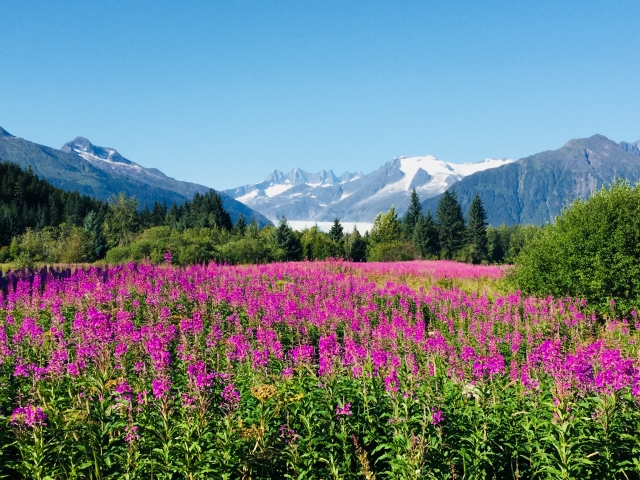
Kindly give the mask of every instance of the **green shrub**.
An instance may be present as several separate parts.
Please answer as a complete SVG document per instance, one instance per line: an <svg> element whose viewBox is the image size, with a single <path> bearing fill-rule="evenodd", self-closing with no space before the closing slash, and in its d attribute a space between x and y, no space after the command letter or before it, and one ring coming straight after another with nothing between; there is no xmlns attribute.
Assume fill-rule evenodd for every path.
<svg viewBox="0 0 640 480"><path fill-rule="evenodd" d="M411 241L407 241L403 242L391 242L370 244L367 259L368 261L377 262L388 262L413 260L419 257L419 253Z"/></svg>
<svg viewBox="0 0 640 480"><path fill-rule="evenodd" d="M565 209L554 224L545 225L530 241L526 242L516 259L514 268L509 278L526 293L579 296L584 298L601 312L609 311L612 298L621 312L627 312L640 304L640 184L633 187L627 182L618 180L609 189L603 188L585 201L577 200Z"/></svg>

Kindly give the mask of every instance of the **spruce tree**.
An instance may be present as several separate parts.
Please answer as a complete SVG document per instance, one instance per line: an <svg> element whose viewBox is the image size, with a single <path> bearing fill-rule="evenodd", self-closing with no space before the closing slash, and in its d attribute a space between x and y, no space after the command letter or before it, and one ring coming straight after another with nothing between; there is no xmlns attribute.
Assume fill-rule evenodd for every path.
<svg viewBox="0 0 640 480"><path fill-rule="evenodd" d="M357 229L354 224L353 232L348 236L348 258L355 262L363 261L366 259L367 247L367 243L365 239L361 235Z"/></svg>
<svg viewBox="0 0 640 480"><path fill-rule="evenodd" d="M430 211L428 211L426 217L420 216L414 230L412 238L415 247L419 250L422 257L427 258L438 256L440 249L438 228L432 216Z"/></svg>
<svg viewBox="0 0 640 480"><path fill-rule="evenodd" d="M402 223L403 232L406 239L412 238L415 227L422 215L422 208L419 197L414 187L411 193L409 206L403 218Z"/></svg>
<svg viewBox="0 0 640 480"><path fill-rule="evenodd" d="M332 226L328 234L332 241L337 244L343 239L343 228L338 218L335 218Z"/></svg>
<svg viewBox="0 0 640 480"><path fill-rule="evenodd" d="M96 212L92 210L85 216L83 224L84 231L89 235L89 256L90 260L95 260L103 258L107 250L107 243L102 230L103 219Z"/></svg>
<svg viewBox="0 0 640 480"><path fill-rule="evenodd" d="M477 264L488 258L488 244L487 231L486 212L479 196L477 192L474 198L470 205L467 216L467 243L472 263Z"/></svg>
<svg viewBox="0 0 640 480"><path fill-rule="evenodd" d="M238 235L243 236L246 230L247 226L244 216L240 213L238 217L237 221L233 228L234 233Z"/></svg>
<svg viewBox="0 0 640 480"><path fill-rule="evenodd" d="M153 207L151 215L152 217L152 222L154 226L160 226L166 224L167 208L166 204L155 201Z"/></svg>
<svg viewBox="0 0 640 480"><path fill-rule="evenodd" d="M452 191L445 191L439 202L436 213L436 218L438 226L440 247L442 257L451 260L462 247L465 241L465 223L461 207L457 199L456 193L453 189Z"/></svg>
<svg viewBox="0 0 640 480"><path fill-rule="evenodd" d="M303 256L302 244L295 232L289 226L284 216L283 215L276 230L276 236L275 238L277 247L281 249L284 253L284 260L293 261L301 260Z"/></svg>

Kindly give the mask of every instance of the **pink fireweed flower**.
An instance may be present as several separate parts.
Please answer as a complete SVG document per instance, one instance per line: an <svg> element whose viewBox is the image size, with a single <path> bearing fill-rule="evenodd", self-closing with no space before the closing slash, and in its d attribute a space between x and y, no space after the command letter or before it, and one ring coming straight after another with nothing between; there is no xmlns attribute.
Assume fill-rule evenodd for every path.
<svg viewBox="0 0 640 480"><path fill-rule="evenodd" d="M291 445L294 442L300 438L300 436L292 429L287 425L281 425L280 430L281 434L281 438L284 440L287 445Z"/></svg>
<svg viewBox="0 0 640 480"><path fill-rule="evenodd" d="M309 345L301 345L296 347L290 351L290 356L296 366L305 363L311 362L315 355L315 350L313 346Z"/></svg>
<svg viewBox="0 0 640 480"><path fill-rule="evenodd" d="M187 372L190 382L194 385L197 390L202 390L211 386L216 374L212 373L207 373L206 366L203 361L197 361L196 363L190 364L187 368Z"/></svg>
<svg viewBox="0 0 640 480"><path fill-rule="evenodd" d="M164 399L171 388L171 379L164 377L161 378L157 378L152 381L152 389L155 399Z"/></svg>
<svg viewBox="0 0 640 480"><path fill-rule="evenodd" d="M434 425L438 425L442 423L444 419L444 416L442 410L436 409L433 406L431 409L431 424Z"/></svg>
<svg viewBox="0 0 640 480"><path fill-rule="evenodd" d="M10 422L13 426L20 427L27 427L29 428L37 426L46 426L46 415L40 407L35 407L29 404L24 407L19 407L14 410L10 418Z"/></svg>
<svg viewBox="0 0 640 480"><path fill-rule="evenodd" d="M127 425L125 428L125 436L124 438L125 442L129 443L130 444L135 441L139 439L141 437L137 434L138 428L138 427L134 425Z"/></svg>
<svg viewBox="0 0 640 480"><path fill-rule="evenodd" d="M345 416L351 416L352 414L351 408L351 404L352 403L348 402L341 407L339 404L337 408L336 409L336 416L339 418Z"/></svg>
<svg viewBox="0 0 640 480"><path fill-rule="evenodd" d="M227 384L224 388L221 394L222 400L223 400L220 406L222 410L230 413L236 410L240 405L241 398L239 393L236 388L234 384Z"/></svg>
<svg viewBox="0 0 640 480"><path fill-rule="evenodd" d="M67 366L67 374L71 376L75 377L79 375L79 370L77 364L73 363L69 363Z"/></svg>
<svg viewBox="0 0 640 480"><path fill-rule="evenodd" d="M128 384L126 380L123 380L122 382L117 385L115 389L118 394L122 394L131 393L131 388Z"/></svg>
<svg viewBox="0 0 640 480"><path fill-rule="evenodd" d="M170 264L172 263L172 255L170 251L168 250L167 250L164 256L164 259L165 263Z"/></svg>
<svg viewBox="0 0 640 480"><path fill-rule="evenodd" d="M398 393L400 385L400 381L396 370L395 369L390 372L388 376L384 378L385 390L390 393Z"/></svg>

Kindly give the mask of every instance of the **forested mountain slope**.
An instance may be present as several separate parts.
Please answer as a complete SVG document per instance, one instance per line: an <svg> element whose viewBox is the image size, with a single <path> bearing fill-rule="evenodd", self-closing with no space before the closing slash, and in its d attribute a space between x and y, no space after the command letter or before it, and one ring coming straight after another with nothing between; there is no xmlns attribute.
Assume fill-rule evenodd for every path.
<svg viewBox="0 0 640 480"><path fill-rule="evenodd" d="M534 224L539 225L552 220L575 198L584 198L603 186L609 184L617 177L628 179L632 184L640 180L640 153L637 142L633 144L623 142L619 144L601 135L595 135L588 138L571 140L558 150L542 152L496 168L475 173L464 178L449 188L455 190L464 212L478 192L488 214L488 222L492 225ZM425 211L435 212L441 195L425 200L422 205Z"/></svg>

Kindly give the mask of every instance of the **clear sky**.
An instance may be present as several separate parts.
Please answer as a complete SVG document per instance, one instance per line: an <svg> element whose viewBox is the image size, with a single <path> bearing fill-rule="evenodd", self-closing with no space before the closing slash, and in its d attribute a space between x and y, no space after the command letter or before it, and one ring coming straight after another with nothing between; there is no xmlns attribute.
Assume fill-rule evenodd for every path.
<svg viewBox="0 0 640 480"><path fill-rule="evenodd" d="M0 7L0 125L13 134L55 148L81 134L98 145L116 148L122 155L145 166L158 168L171 176L221 189L261 181L273 168L285 171L297 166L311 172L326 169L370 172L395 156L432 154L446 161L465 162L504 157L517 158L561 146L570 139L600 133L616 140L640 140L640 1L419 1L192 1L53 1L2 0Z"/></svg>

